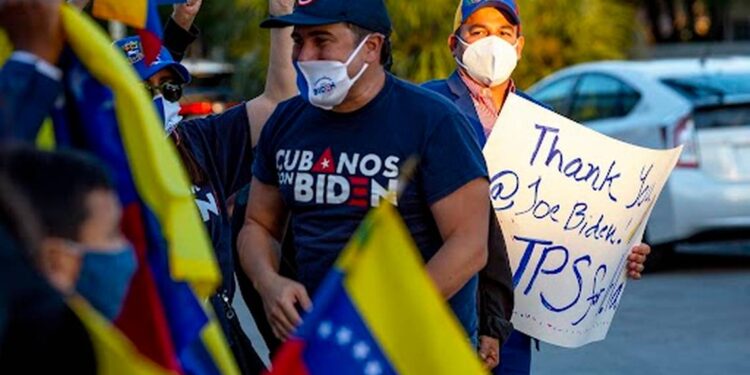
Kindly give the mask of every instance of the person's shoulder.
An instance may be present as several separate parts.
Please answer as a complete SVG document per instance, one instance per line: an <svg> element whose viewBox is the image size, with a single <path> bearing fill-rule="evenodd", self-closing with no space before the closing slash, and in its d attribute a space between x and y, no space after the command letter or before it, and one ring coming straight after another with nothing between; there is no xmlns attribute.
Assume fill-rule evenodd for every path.
<svg viewBox="0 0 750 375"><path fill-rule="evenodd" d="M298 109L304 108L307 102L301 95L297 95L279 103L276 110L284 108L288 110L293 109Z"/></svg>
<svg viewBox="0 0 750 375"><path fill-rule="evenodd" d="M247 112L246 107L247 102L242 102L227 109L219 115L212 116L212 120L217 121L238 121L236 120L247 122L249 121Z"/></svg>
<svg viewBox="0 0 750 375"><path fill-rule="evenodd" d="M306 100L299 95L298 95L279 103L263 127L261 134L261 138L264 136L275 138L293 128L295 124L300 123L299 119L303 116L303 114L309 105Z"/></svg>
<svg viewBox="0 0 750 375"><path fill-rule="evenodd" d="M447 79L436 79L424 82L420 85L420 86L429 90L436 91L445 88L447 88Z"/></svg>
<svg viewBox="0 0 750 375"><path fill-rule="evenodd" d="M431 86L421 85L417 85L398 78L394 77L394 85L399 94L405 96L404 104L412 106L416 104L421 108L435 115L461 114L453 102L436 90L431 89Z"/></svg>
<svg viewBox="0 0 750 375"><path fill-rule="evenodd" d="M245 108L245 102L243 102L227 109L220 113L211 115L204 117L198 117L185 120L181 123L179 127L184 130L193 128L202 125L213 125L217 123L225 123L231 121L236 121L238 120L247 122L247 114Z"/></svg>
<svg viewBox="0 0 750 375"><path fill-rule="evenodd" d="M520 90L515 90L515 94L522 98L527 100L533 103L543 107L547 109L551 109L552 108L547 105L537 100L531 96Z"/></svg>
<svg viewBox="0 0 750 375"><path fill-rule="evenodd" d="M307 108L308 104L306 100L299 95L298 95L281 102L277 105L267 122L266 127L279 123L285 123L299 117L303 111Z"/></svg>

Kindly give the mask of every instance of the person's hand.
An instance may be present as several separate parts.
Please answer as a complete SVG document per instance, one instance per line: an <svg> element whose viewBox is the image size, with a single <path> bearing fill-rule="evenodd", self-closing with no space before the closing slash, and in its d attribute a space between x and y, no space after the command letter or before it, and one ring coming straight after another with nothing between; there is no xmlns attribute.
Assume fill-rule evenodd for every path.
<svg viewBox="0 0 750 375"><path fill-rule="evenodd" d="M481 360L482 360L484 365L487 370L491 370L496 367L499 363L499 353L500 347L499 340L492 337L486 336L479 336L479 348L478 352Z"/></svg>
<svg viewBox="0 0 750 375"><path fill-rule="evenodd" d="M288 14L293 12L295 3L295 0L269 0L269 14L272 16L279 16Z"/></svg>
<svg viewBox="0 0 750 375"><path fill-rule="evenodd" d="M632 279L637 280L642 277L641 273L643 272L644 268L644 264L646 260L648 255L651 251L651 247L646 244L642 243L633 247L628 257L628 263L627 268L628 276Z"/></svg>
<svg viewBox="0 0 750 375"><path fill-rule="evenodd" d="M200 9L202 4L202 0L187 0L187 3L178 4L174 4L173 9L172 18L179 26L185 30L190 30L191 27Z"/></svg>
<svg viewBox="0 0 750 375"><path fill-rule="evenodd" d="M265 312L269 322L276 337L283 341L288 339L298 326L302 324L302 320L296 307L298 303L305 311L309 311L312 307L312 303L304 286L290 279L276 275L262 286L258 290L262 298Z"/></svg>
<svg viewBox="0 0 750 375"><path fill-rule="evenodd" d="M63 0L0 0L0 28L4 29L15 49L31 53L52 64L56 64L64 44L64 34L60 18L60 8Z"/></svg>

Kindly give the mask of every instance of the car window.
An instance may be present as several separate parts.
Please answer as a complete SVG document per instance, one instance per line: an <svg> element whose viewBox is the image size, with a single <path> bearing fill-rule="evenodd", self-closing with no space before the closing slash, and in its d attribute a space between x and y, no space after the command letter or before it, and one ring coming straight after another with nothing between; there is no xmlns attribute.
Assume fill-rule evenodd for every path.
<svg viewBox="0 0 750 375"><path fill-rule="evenodd" d="M576 89L570 115L571 119L582 122L610 118L617 118L627 116L640 99L640 94L636 91L621 81L613 77L602 74L590 74L582 77Z"/></svg>
<svg viewBox="0 0 750 375"><path fill-rule="evenodd" d="M719 102L726 96L739 95L750 95L750 74L746 73L734 73L730 74L716 73L708 73L694 76L687 76L675 78L667 78L662 80L663 83L687 99L697 104L709 103L712 99Z"/></svg>
<svg viewBox="0 0 750 375"><path fill-rule="evenodd" d="M578 78L578 76L574 76L565 78L547 85L532 94L535 99L549 106L558 113L567 116L569 112L573 89Z"/></svg>

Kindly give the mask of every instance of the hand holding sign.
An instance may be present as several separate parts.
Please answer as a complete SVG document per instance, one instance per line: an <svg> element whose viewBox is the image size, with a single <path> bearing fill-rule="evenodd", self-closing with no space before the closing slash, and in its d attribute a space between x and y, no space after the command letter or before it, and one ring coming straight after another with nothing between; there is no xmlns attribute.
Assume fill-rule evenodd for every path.
<svg viewBox="0 0 750 375"><path fill-rule="evenodd" d="M637 280L641 278L641 273L645 269L644 264L648 255L651 251L650 245L642 244L638 244L633 248L631 252L628 256L628 276L632 279Z"/></svg>
<svg viewBox="0 0 750 375"><path fill-rule="evenodd" d="M490 173L490 196L502 227L514 275L516 306L512 321L517 329L534 337L560 346L575 347L604 338L623 292L627 275L638 279L649 247L639 245L650 212L680 153L680 149L664 151L640 148L606 137L519 97L510 95L484 150Z"/></svg>

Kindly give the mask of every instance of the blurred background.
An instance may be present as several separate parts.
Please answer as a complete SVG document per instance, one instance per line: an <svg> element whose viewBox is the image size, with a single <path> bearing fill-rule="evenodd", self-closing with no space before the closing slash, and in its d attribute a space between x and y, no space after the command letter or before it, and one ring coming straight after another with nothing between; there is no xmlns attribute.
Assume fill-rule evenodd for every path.
<svg viewBox="0 0 750 375"><path fill-rule="evenodd" d="M640 59L670 57L695 57L747 53L750 48L750 2L739 0L521 0L519 4L527 44L522 61L514 77L520 88L526 88L543 77L561 68L581 62L609 59ZM244 98L260 93L263 83L268 45L268 32L258 27L259 22L266 17L266 3L258 0L214 0L205 2L196 22L204 35L189 53L191 57L231 63L236 68L232 81L233 89ZM457 0L410 1L386 0L394 25L394 72L400 76L418 82L447 76L455 66L447 47L447 38L451 31Z"/></svg>
<svg viewBox="0 0 750 375"><path fill-rule="evenodd" d="M527 41L521 61L513 76L518 86L562 114L610 136L642 146L657 148L685 146L684 154L656 206L644 239L655 248L649 263L650 272L644 280L629 285L607 340L572 351L544 344L534 354L533 369L536 374L750 374L750 362L750 192L750 57L750 0L520 0L522 31ZM220 111L227 106L260 93L264 85L269 33L257 26L266 16L265 0L206 0L196 22L203 34L189 53L188 66L197 80L192 89L191 111L196 115ZM386 0L393 21L394 73L416 83L447 76L456 68L446 42L452 28L457 0ZM237 305L247 330L252 331L252 318ZM263 351L263 344L256 335L253 343Z"/></svg>
<svg viewBox="0 0 750 375"><path fill-rule="evenodd" d="M630 283L607 339L574 351L541 344L541 352L534 352L533 373L606 374L750 374L750 161L750 0L520 0L522 29L527 45L513 77L519 87L558 112L594 129L624 141L653 148L685 147L681 160L654 209L645 237L655 250L649 259L651 272L642 281ZM206 0L195 23L203 34L191 47L185 63L195 78L182 109L189 115L215 114L234 104L261 93L265 80L269 32L257 26L267 16L265 0ZM448 76L456 67L447 45L458 0L386 0L393 23L394 73L416 83ZM262 353L267 353L243 304L236 303L244 324ZM129 32L121 26L104 24L116 39ZM170 15L170 7L162 7L163 20Z"/></svg>

